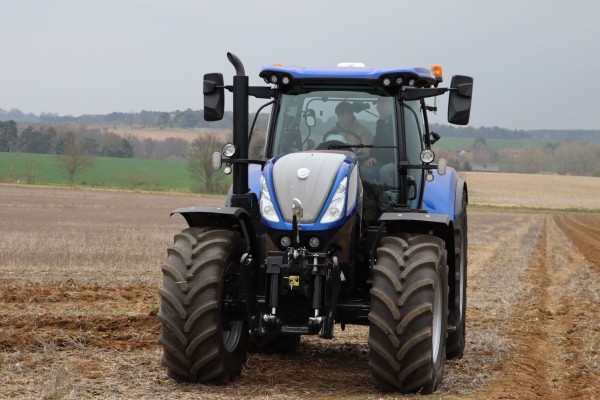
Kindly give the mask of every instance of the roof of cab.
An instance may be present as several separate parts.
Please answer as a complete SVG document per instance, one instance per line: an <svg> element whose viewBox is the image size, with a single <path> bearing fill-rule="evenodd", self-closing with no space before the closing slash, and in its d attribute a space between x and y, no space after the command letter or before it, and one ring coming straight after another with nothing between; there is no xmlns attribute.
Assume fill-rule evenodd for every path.
<svg viewBox="0 0 600 400"><path fill-rule="evenodd" d="M436 78L430 69L420 67L410 68L390 68L380 69L356 67L313 68L273 65L275 66L264 66L259 74L260 77L267 79L273 74L281 75L286 74L297 83L309 83L319 81L335 81L340 80L357 82L362 80L377 81L384 77L388 77L393 78L397 76L412 77L427 85L432 85L436 83Z"/></svg>
<svg viewBox="0 0 600 400"><path fill-rule="evenodd" d="M284 66L264 66L261 71L261 77L264 72L285 72L289 74L294 78L322 77L323 78L347 77L371 79L390 74L401 73L410 73L416 75L420 78L430 78L436 80L430 69L418 67L412 68L375 69L371 68L349 67L321 68L294 67Z"/></svg>

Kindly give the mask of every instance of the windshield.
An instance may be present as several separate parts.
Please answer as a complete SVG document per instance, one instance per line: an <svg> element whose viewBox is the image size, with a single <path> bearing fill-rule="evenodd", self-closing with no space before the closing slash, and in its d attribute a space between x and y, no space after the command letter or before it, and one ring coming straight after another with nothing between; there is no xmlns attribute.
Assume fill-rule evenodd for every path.
<svg viewBox="0 0 600 400"><path fill-rule="evenodd" d="M389 103L390 109L393 110L393 98L379 96L362 92L348 91L315 91L307 93L292 95L286 94L281 97L279 110L272 139L272 156L298 151L316 149L324 142L335 141L351 145L372 145L380 116L378 102ZM369 149L360 149L354 149L360 161L365 161L370 154ZM396 145L394 140L390 145ZM395 122L393 126L395 132Z"/></svg>

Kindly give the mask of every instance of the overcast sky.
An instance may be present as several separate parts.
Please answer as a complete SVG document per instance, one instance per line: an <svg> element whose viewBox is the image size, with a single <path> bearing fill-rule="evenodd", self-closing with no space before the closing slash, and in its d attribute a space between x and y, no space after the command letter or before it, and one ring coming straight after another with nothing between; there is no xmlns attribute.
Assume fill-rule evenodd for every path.
<svg viewBox="0 0 600 400"><path fill-rule="evenodd" d="M261 67L274 63L302 66L332 66L341 61L360 61L371 67L402 67L443 65L446 85L454 74L472 75L475 80L471 126L497 126L512 129L600 129L600 0L503 0L367 1L345 0L264 1L238 0L0 0L0 108L7 110L14 108L38 114L42 112L75 115L148 110L167 111L202 108L202 75L208 72L223 72L229 84L234 71L226 58L226 51L234 52L244 62L251 86L263 84L257 75ZM444 109L438 113L435 122L446 122Z"/></svg>

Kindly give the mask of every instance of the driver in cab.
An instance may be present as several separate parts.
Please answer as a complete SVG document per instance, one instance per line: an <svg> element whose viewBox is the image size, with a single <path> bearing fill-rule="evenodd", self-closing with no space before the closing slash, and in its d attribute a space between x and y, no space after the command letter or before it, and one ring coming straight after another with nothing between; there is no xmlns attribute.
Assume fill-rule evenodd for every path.
<svg viewBox="0 0 600 400"><path fill-rule="evenodd" d="M337 122L335 126L327 132L324 136L328 140L339 140L351 145L357 145L361 144L368 145L372 144L373 136L371 132L354 117L355 109L353 105L347 101L343 101L336 106L335 111L337 118ZM370 155L369 149L363 148L359 149L353 149L359 161L362 162L368 159Z"/></svg>

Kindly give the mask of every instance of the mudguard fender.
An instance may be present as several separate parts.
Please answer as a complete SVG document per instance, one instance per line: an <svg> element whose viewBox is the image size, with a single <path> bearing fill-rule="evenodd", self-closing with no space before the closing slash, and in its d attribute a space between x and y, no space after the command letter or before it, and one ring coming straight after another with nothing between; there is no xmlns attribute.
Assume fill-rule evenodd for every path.
<svg viewBox="0 0 600 400"><path fill-rule="evenodd" d="M454 265L455 253L453 220L451 220L449 215L412 212L403 213L389 212L381 215L379 221L382 228L384 225L388 233L400 233L429 234L441 238L445 243L445 248L447 252L447 260L449 277L454 277ZM454 288L450 286L450 292L454 297ZM378 244L376 239L374 246ZM376 251L374 247L372 252Z"/></svg>
<svg viewBox="0 0 600 400"><path fill-rule="evenodd" d="M429 234L442 238L446 243L447 248L449 242L453 244L453 225L452 221L448 215L411 212L404 213L400 212L388 212L382 214L378 222L384 224L388 232L394 233L397 232L416 233Z"/></svg>
<svg viewBox="0 0 600 400"><path fill-rule="evenodd" d="M176 208L170 215L178 214L184 217L190 227L220 227L238 230L245 239L249 248L255 248L255 237L251 216L245 209L238 207L188 207L184 208Z"/></svg>
<svg viewBox="0 0 600 400"><path fill-rule="evenodd" d="M459 178L456 183L455 197L454 210L454 217L455 225L461 224L460 223L463 211L462 205L463 201L463 197L468 205L468 192L467 185L465 181Z"/></svg>

